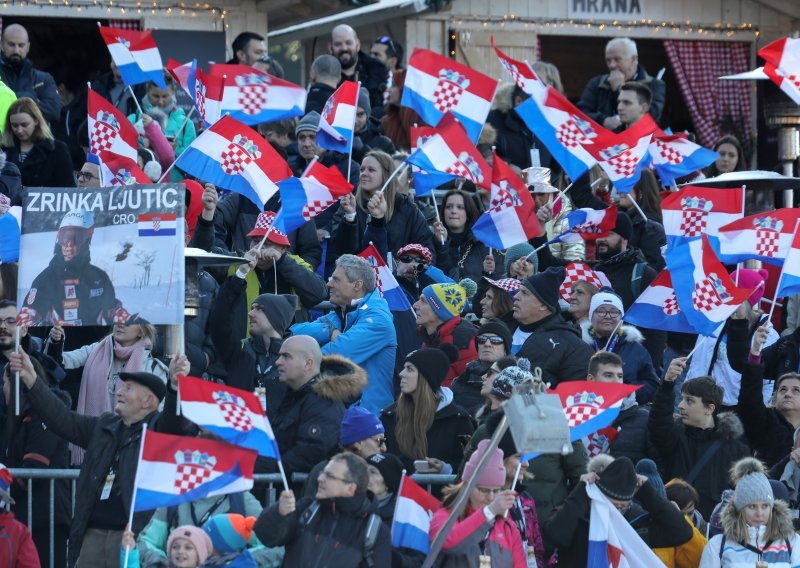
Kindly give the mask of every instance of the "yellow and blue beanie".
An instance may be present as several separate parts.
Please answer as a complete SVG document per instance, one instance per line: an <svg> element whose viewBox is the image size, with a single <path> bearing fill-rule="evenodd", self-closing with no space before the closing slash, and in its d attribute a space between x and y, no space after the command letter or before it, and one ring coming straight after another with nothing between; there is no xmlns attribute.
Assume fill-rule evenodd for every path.
<svg viewBox="0 0 800 568"><path fill-rule="evenodd" d="M453 318L459 316L465 307L467 298L465 289L461 286L457 284L432 284L423 289L422 294L426 299L432 309L440 319L444 322L448 321Z"/></svg>

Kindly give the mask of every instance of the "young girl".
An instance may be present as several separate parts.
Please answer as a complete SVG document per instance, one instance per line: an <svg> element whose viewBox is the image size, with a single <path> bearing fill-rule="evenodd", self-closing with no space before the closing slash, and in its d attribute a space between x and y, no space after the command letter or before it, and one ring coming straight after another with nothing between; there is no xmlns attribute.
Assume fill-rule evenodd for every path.
<svg viewBox="0 0 800 568"><path fill-rule="evenodd" d="M198 568L208 559L212 552L213 548L210 538L201 528L190 525L184 525L175 528L170 534L167 541L166 550L168 557L168 568ZM127 568L139 568L140 564L138 550L133 531L126 531L123 535L121 547L121 566L124 561L126 547L130 548Z"/></svg>
<svg viewBox="0 0 800 568"><path fill-rule="evenodd" d="M743 474L736 484L734 494L722 511L723 534L715 536L709 541L701 557L700 568L755 566L759 568L796 566L800 564L800 537L794 531L791 517L786 504L774 498L772 489L761 462L753 458L744 458L733 466Z"/></svg>

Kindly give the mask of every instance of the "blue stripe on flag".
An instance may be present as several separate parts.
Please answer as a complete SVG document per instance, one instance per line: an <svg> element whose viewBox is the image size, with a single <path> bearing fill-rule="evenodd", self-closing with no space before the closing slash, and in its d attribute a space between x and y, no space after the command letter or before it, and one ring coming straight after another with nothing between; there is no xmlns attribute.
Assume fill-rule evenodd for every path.
<svg viewBox="0 0 800 568"><path fill-rule="evenodd" d="M258 206L260 210L265 206L259 196L243 176L239 175L229 175L225 174L219 162L197 149L189 146L176 161L177 167L189 174L204 181L240 194L249 199Z"/></svg>
<svg viewBox="0 0 800 568"><path fill-rule="evenodd" d="M401 105L414 109L424 121L431 125L436 125L441 120L443 113L436 109L433 102L420 95L409 88L404 88ZM481 131L483 127L483 123L476 122L470 118L453 110L449 111L457 118L466 131L469 137L473 143L477 143Z"/></svg>
<svg viewBox="0 0 800 568"><path fill-rule="evenodd" d="M151 228L152 229L138 229L138 236L140 237L153 236L151 237L166 236L172 236L176 235L176 228L162 228L157 231Z"/></svg>
<svg viewBox="0 0 800 568"><path fill-rule="evenodd" d="M429 552L430 541L428 533L422 530L414 525L406 523L395 522L392 526L392 547L404 547L419 551L425 554Z"/></svg>
<svg viewBox="0 0 800 568"><path fill-rule="evenodd" d="M121 77L126 85L132 86L150 81L154 81L161 89L166 89L166 84L164 78L164 72L160 69L147 72L141 69L137 63L134 62L124 65L118 67Z"/></svg>
<svg viewBox="0 0 800 568"><path fill-rule="evenodd" d="M223 490L227 486L242 478L241 466L237 460L233 468L211 481L203 484L190 491L178 495L138 488L134 508L134 512L152 510L161 507L166 507L203 499L211 492Z"/></svg>
<svg viewBox="0 0 800 568"><path fill-rule="evenodd" d="M243 432L233 428L200 424L203 428L217 435L225 441L234 445L239 446L257 451L261 457L273 458L280 461L280 457L276 441L268 436L266 432L255 428L247 432Z"/></svg>

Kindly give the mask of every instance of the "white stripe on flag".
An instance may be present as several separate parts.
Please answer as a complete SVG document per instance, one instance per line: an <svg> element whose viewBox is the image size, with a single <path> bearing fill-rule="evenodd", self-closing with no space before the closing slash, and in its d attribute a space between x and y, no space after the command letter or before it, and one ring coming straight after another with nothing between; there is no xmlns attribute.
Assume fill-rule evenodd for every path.
<svg viewBox="0 0 800 568"><path fill-rule="evenodd" d="M478 116L483 123L483 117L487 115L491 107L491 102L475 95L464 89L456 105L451 108L451 112L456 113L476 121ZM412 67L407 70L405 85L412 85L412 90L417 92L417 94L433 102L438 82L438 78Z"/></svg>

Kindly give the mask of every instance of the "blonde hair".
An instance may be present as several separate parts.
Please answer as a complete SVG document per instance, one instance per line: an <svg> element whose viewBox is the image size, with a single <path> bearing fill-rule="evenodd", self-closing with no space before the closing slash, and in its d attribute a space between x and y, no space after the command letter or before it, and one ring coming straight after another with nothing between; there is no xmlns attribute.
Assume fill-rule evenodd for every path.
<svg viewBox="0 0 800 568"><path fill-rule="evenodd" d="M565 92L558 68L552 63L542 61L538 61L532 64L534 72L538 74L543 80L545 84L551 86L562 94L565 94Z"/></svg>
<svg viewBox="0 0 800 568"><path fill-rule="evenodd" d="M422 459L426 457L428 452L427 433L432 425L439 402L439 398L434 392L426 380L422 377L422 373L418 369L418 385L414 392L409 394L402 393L397 401L395 437L401 452L406 456L413 459Z"/></svg>
<svg viewBox="0 0 800 568"><path fill-rule="evenodd" d="M723 521L724 533L726 538L741 544L745 544L749 542L748 524L745 520L745 508L737 511L732 497L722 509L721 514ZM764 537L766 541L778 541L789 538L794 532L788 507L782 500L774 500L769 520L766 525L766 531Z"/></svg>
<svg viewBox="0 0 800 568"><path fill-rule="evenodd" d="M396 168L392 157L384 152L376 150L372 150L365 155L361 162L368 157L371 157L379 163L382 171L381 185L385 184ZM397 192L397 179L395 176L384 191L384 196L387 206L385 220L388 224L393 215L395 203L395 196ZM366 203L369 198L359 183L356 193L356 201L357 207L367 212Z"/></svg>
<svg viewBox="0 0 800 568"><path fill-rule="evenodd" d="M16 146L17 141L10 124L10 120L12 115L24 113L32 117L36 125L32 137L34 143L44 140L53 140L54 137L46 120L43 116L39 107L35 101L28 97L23 97L13 102L9 107L6 116L6 120L3 126L2 139L3 146L10 148Z"/></svg>

